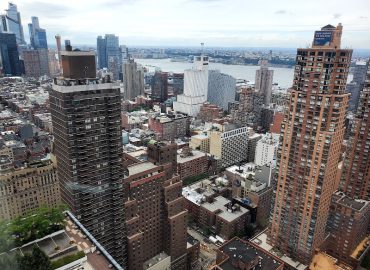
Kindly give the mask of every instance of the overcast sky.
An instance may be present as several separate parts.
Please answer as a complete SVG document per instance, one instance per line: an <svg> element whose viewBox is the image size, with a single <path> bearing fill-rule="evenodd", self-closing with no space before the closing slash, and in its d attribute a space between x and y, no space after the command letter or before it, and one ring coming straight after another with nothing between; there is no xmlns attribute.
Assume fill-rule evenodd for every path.
<svg viewBox="0 0 370 270"><path fill-rule="evenodd" d="M60 0L19 0L13 2L18 5L18 9L21 13L22 22L27 41L29 36L27 25L30 21L30 16L38 16L42 27L46 29L50 45L55 43L53 36L58 33L65 39L71 39L73 44L96 44L96 36L111 33L119 35L121 44L133 45L198 46L200 42L205 42L206 46L259 47L285 47L290 48L305 47L311 43L314 31L320 27L329 24L337 25L340 21L344 26L343 47L370 49L370 0L214 0ZM0 7L3 11L7 6L7 1L1 1Z"/></svg>

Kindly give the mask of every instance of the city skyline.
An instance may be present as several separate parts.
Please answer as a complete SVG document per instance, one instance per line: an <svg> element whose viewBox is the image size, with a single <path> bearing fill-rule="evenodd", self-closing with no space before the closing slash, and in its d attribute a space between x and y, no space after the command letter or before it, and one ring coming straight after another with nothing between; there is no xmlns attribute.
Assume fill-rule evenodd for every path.
<svg viewBox="0 0 370 270"><path fill-rule="evenodd" d="M315 10L317 0L311 2L304 10L299 2L281 1L277 4L272 1L250 5L244 1L234 0L233 5L229 5L225 0L186 0L170 1L162 0L153 2L145 0L135 1L95 1L91 3L84 0L75 2L69 0L61 2L20 0L14 2L18 7L24 28L33 16L38 16L47 32L49 43L54 43L54 35L59 34L65 39L71 39L76 44L96 45L96 37L107 32L117 34L120 38L120 43L131 46L135 45L148 46L195 46L201 42L205 42L209 47L280 47L284 48L307 47L312 41L310 33L321 25L329 23L335 25L340 22L347 27L343 37L343 48L369 49L370 39L370 17L364 12L370 8L370 2L363 0L356 0L350 5L336 1L334 6L331 1L324 3L319 3L322 8ZM3 2L0 7L4 11L7 7L7 3ZM29 40L28 34L25 30L25 39Z"/></svg>

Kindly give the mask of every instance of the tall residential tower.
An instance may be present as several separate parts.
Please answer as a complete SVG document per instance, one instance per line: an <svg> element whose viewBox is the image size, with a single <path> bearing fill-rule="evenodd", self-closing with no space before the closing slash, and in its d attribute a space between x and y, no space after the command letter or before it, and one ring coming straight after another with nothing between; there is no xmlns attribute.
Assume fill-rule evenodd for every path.
<svg viewBox="0 0 370 270"><path fill-rule="evenodd" d="M72 51L71 45L67 45L68 51L62 52L63 77L54 79L53 89L50 93L50 105L53 123L55 152L57 159L59 180L62 200L68 205L71 211L86 228L98 241L122 266L126 266L126 234L124 224L124 203L125 199L123 186L124 170L122 164L122 146L120 116L120 106L121 102L120 85L108 76L101 79L96 79L95 52Z"/></svg>
<svg viewBox="0 0 370 270"><path fill-rule="evenodd" d="M336 27L328 25L315 32L312 48L298 49L297 53L293 85L290 91L290 95L281 129L282 134L277 157L278 175L275 190L275 197L268 240L274 246L290 256L305 263L309 262L315 249L319 247L326 237L325 230L332 194L338 188L337 173L344 133L344 125L349 96L345 91L347 77L351 59L352 50L340 49L342 30L342 25L340 24Z"/></svg>

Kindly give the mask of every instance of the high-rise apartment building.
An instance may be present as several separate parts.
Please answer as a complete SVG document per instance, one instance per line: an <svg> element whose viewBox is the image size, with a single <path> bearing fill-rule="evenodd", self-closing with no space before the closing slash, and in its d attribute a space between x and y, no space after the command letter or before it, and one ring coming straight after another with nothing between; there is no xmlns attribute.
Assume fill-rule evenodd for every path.
<svg viewBox="0 0 370 270"><path fill-rule="evenodd" d="M54 79L54 83L50 94L50 105L53 127L55 151L58 167L58 174L62 200L67 204L71 211L86 228L113 257L124 267L126 266L126 232L124 226L124 206L125 197L123 185L124 171L122 164L122 144L120 118L121 102L120 85L108 76L100 79L96 78L95 52L73 51L69 44L68 51L62 52L63 77Z"/></svg>
<svg viewBox="0 0 370 270"><path fill-rule="evenodd" d="M7 75L18 76L22 74L23 73L21 61L19 59L19 53L16 41L16 35L12 33L0 33L0 57L1 55L0 64L1 69L0 73Z"/></svg>
<svg viewBox="0 0 370 270"><path fill-rule="evenodd" d="M152 79L151 84L151 98L153 101L162 102L166 101L168 97L168 73L164 72L156 71Z"/></svg>
<svg viewBox="0 0 370 270"><path fill-rule="evenodd" d="M365 87L361 92L356 117L352 126L343 162L342 175L340 187L350 198L361 199L370 201L370 151L369 147L370 141L370 119L369 115L370 109L370 65L367 72L367 78Z"/></svg>
<svg viewBox="0 0 370 270"><path fill-rule="evenodd" d="M187 211L185 208L185 198L181 196L182 186L181 180L176 176L167 179L166 174L160 167L148 162L136 164L128 167L129 176L124 181L125 188L128 192L128 199L124 205L126 216L128 259L129 265L128 269L136 269L134 270L149 269L153 264L153 258L164 252L166 255L170 256L171 264L171 269L185 270L186 264L187 222ZM157 269L169 269L167 268L154 268Z"/></svg>
<svg viewBox="0 0 370 270"><path fill-rule="evenodd" d="M340 157L344 133L344 126L349 96L345 91L346 82L352 54L352 50L340 48L342 32L342 25L340 24L336 27L328 25L315 32L312 48L298 49L296 59L293 86L290 90L290 95L281 129L282 134L277 157L277 167L278 175L275 190L275 196L268 241L272 245L293 258L305 263L309 262L316 248L320 247L326 236L325 231L332 195L338 186L337 180L337 170Z"/></svg>
<svg viewBox="0 0 370 270"><path fill-rule="evenodd" d="M22 45L26 44L24 37L23 27L22 25L20 13L18 12L17 7L14 3L9 2L8 4L8 8L6 11L5 19L3 21L3 28L5 24L6 25L7 31L10 33L14 33L16 36L16 41L18 45Z"/></svg>
<svg viewBox="0 0 370 270"><path fill-rule="evenodd" d="M261 63L260 69L256 71L255 82L255 89L263 98L264 105L268 106L270 104L272 93L273 74L273 70L269 70L268 67L268 62L267 60L263 60L259 62Z"/></svg>
<svg viewBox="0 0 370 270"><path fill-rule="evenodd" d="M185 70L184 75L184 93L177 96L177 101L173 102L173 107L174 111L184 113L195 118L199 112L200 108L203 103L207 101L208 91L208 69L209 61L208 56L204 56L203 54L194 58L194 65L193 69Z"/></svg>
<svg viewBox="0 0 370 270"><path fill-rule="evenodd" d="M47 49L36 49L34 50L23 50L22 52L24 64L25 74L26 76L31 77L38 78L38 77L46 75L46 76L50 76L49 62L49 53Z"/></svg>
<svg viewBox="0 0 370 270"><path fill-rule="evenodd" d="M144 72L141 66L136 63L133 59L129 59L127 62L123 63L123 76L124 96L125 100L131 100L139 96L144 94Z"/></svg>
<svg viewBox="0 0 370 270"><path fill-rule="evenodd" d="M35 49L46 49L48 48L47 41L46 33L45 29L40 28L38 17L31 17L31 21L33 22L28 24L28 25L30 37L30 42L31 46Z"/></svg>
<svg viewBox="0 0 370 270"><path fill-rule="evenodd" d="M229 75L222 73L217 70L209 70L208 89L208 101L213 104L217 105L223 109L223 111L227 111L229 102L235 101L236 83L236 79Z"/></svg>

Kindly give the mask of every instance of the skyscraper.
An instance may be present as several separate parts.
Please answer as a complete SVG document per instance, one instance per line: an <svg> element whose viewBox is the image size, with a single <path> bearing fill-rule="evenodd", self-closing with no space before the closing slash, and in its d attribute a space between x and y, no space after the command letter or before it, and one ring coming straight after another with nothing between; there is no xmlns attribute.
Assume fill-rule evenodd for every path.
<svg viewBox="0 0 370 270"><path fill-rule="evenodd" d="M370 65L367 70L367 78L364 89L360 93L359 105L354 123L351 129L350 137L347 143L347 147L344 159L343 161L342 176L340 187L346 194L352 198L370 201L370 152L369 148L370 140L370 119L369 115L370 109Z"/></svg>
<svg viewBox="0 0 370 270"><path fill-rule="evenodd" d="M97 42L97 49L99 68L101 69L105 67L109 69L113 74L113 79L118 80L120 72L122 68L122 58L121 51L119 45L119 38L113 34L106 34L104 38L98 35Z"/></svg>
<svg viewBox="0 0 370 270"><path fill-rule="evenodd" d="M106 50L106 45L105 40L102 36L98 36L97 39L97 51L98 65L99 69L102 69L107 67Z"/></svg>
<svg viewBox="0 0 370 270"><path fill-rule="evenodd" d="M235 101L236 83L236 79L229 75L222 73L217 70L209 70L208 89L208 101L213 104L217 105L223 109L223 111L227 111L229 102Z"/></svg>
<svg viewBox="0 0 370 270"><path fill-rule="evenodd" d="M263 100L265 105L268 106L270 103L272 92L273 74L273 70L269 70L268 67L268 61L266 60L261 60L260 63L260 69L256 71L255 84L255 89L259 94L263 96Z"/></svg>
<svg viewBox="0 0 370 270"><path fill-rule="evenodd" d="M109 76L101 79L96 79L95 52L75 51L69 46L68 51L62 52L63 77L54 79L53 88L50 93L50 106L53 124L55 152L57 160L61 194L62 199L69 207L73 213L86 228L122 266L126 267L126 234L124 226L124 204L125 198L123 186L124 171L122 165L122 144L120 120L120 108L121 100L119 83L112 81Z"/></svg>
<svg viewBox="0 0 370 270"><path fill-rule="evenodd" d="M127 100L131 100L140 95L143 95L144 91L144 73L140 65L137 64L133 59L129 59L127 62L123 63L123 78L124 94L124 98Z"/></svg>
<svg viewBox="0 0 370 270"><path fill-rule="evenodd" d="M366 79L366 75L368 68L369 62L359 61L360 62L356 62L353 73L353 78L351 82L347 85L347 91L351 94L349 102L349 110L355 113L356 113L358 105L360 93L364 87L364 84Z"/></svg>
<svg viewBox="0 0 370 270"><path fill-rule="evenodd" d="M352 54L352 50L340 49L342 30L342 25L340 24L336 27L328 25L315 32L312 48L298 49L293 84L281 129L282 134L277 157L278 175L275 190L275 196L268 241L284 253L304 263L309 263L315 249L321 245L326 237L325 230L332 194L338 188L337 173L344 133L344 125L349 96L345 91L346 82Z"/></svg>
<svg viewBox="0 0 370 270"><path fill-rule="evenodd" d="M19 59L19 54L17 45L16 40L16 35L12 33L0 33L0 63L1 73L5 75L9 75L18 76L22 74L22 65L20 60Z"/></svg>
<svg viewBox="0 0 370 270"><path fill-rule="evenodd" d="M194 57L194 65L192 69L185 70L184 75L184 93L177 96L177 100L173 104L174 111L181 112L193 117L196 117L200 110L202 104L207 101L208 91L208 69L209 61L208 56L201 55Z"/></svg>
<svg viewBox="0 0 370 270"><path fill-rule="evenodd" d="M48 48L47 41L46 33L45 29L40 28L38 17L31 17L31 21L33 22L28 24L28 25L30 37L30 41L31 45L34 49L46 49Z"/></svg>
<svg viewBox="0 0 370 270"><path fill-rule="evenodd" d="M16 36L16 41L18 45L22 45L26 44L24 37L23 27L21 21L20 13L18 12L17 7L16 5L10 2L8 4L8 8L6 11L6 17L7 31L15 34Z"/></svg>
<svg viewBox="0 0 370 270"><path fill-rule="evenodd" d="M166 101L168 97L168 74L164 72L158 71L156 71L152 79L151 84L151 98L153 101L162 102Z"/></svg>

